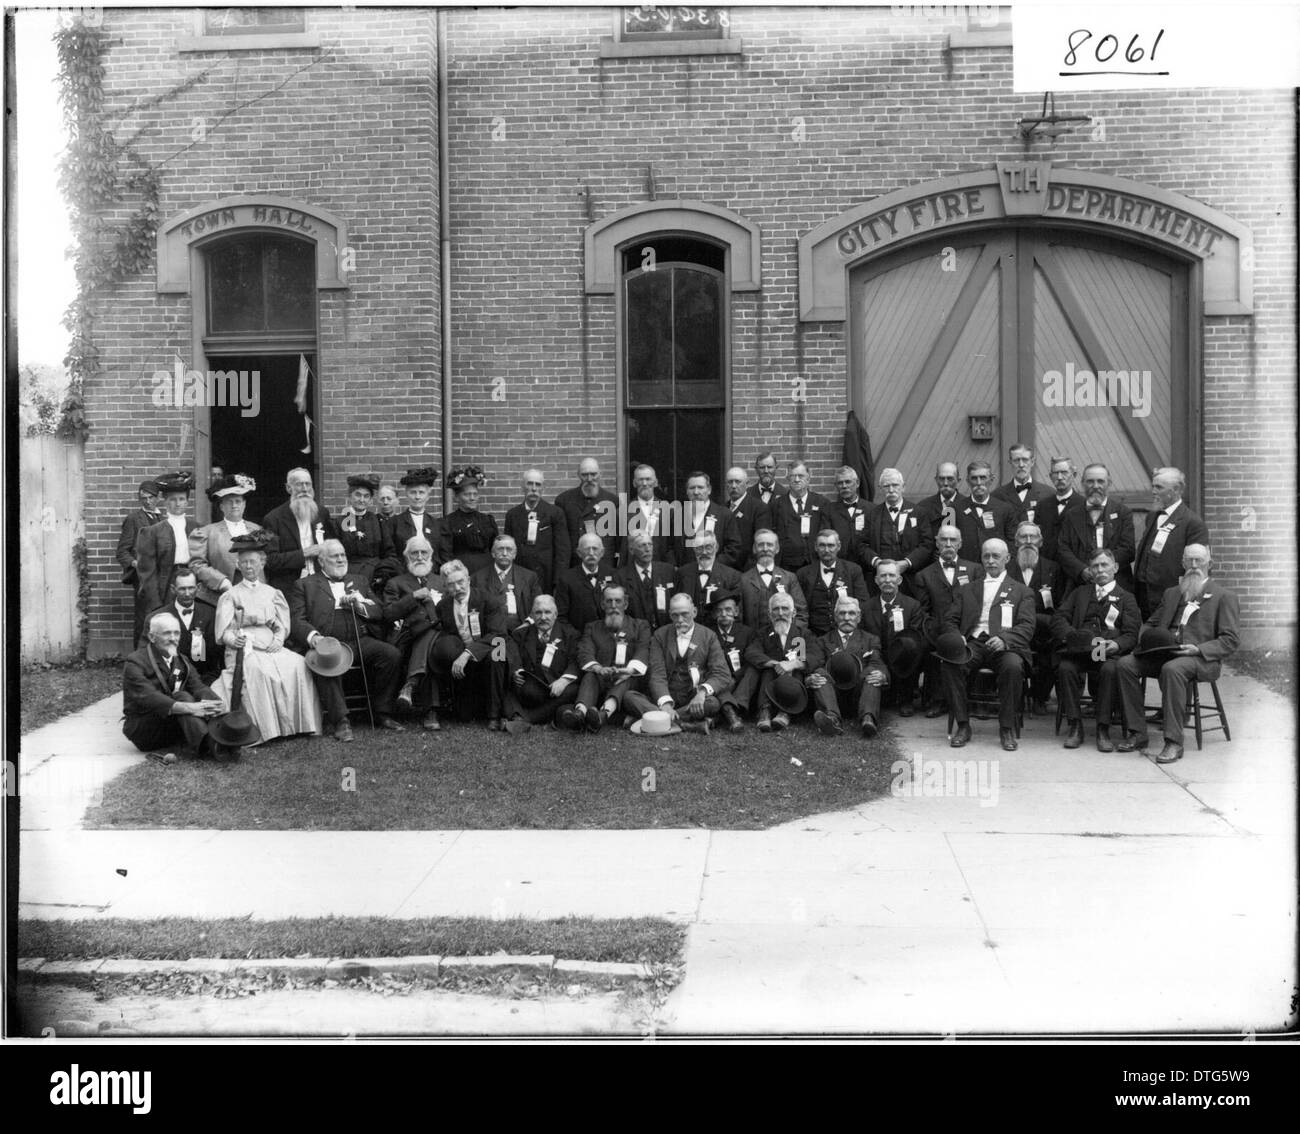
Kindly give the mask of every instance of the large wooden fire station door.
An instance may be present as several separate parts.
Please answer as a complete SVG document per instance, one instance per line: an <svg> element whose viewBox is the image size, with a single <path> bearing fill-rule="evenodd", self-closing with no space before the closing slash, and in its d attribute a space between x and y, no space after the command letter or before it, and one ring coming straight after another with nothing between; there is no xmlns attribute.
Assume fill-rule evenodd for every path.
<svg viewBox="0 0 1300 1134"><path fill-rule="evenodd" d="M903 471L909 497L931 494L935 463L954 459L962 469L977 456L991 462L997 483L1010 478L1005 449L1018 440L1036 449L1035 479L1046 483L1050 459L1071 456L1079 469L1092 460L1108 465L1114 488L1138 509L1148 502L1151 468L1169 463L1188 469L1189 408L1188 271L1184 264L1143 247L1076 232L1027 227L972 232L918 245L861 266L850 277L853 403L870 431L878 467L893 466Z"/></svg>

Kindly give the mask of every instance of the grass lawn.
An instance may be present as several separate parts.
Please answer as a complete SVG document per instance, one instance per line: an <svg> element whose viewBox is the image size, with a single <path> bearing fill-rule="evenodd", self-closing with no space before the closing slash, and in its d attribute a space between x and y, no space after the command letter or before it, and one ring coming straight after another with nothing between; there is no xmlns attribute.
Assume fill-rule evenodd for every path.
<svg viewBox="0 0 1300 1134"><path fill-rule="evenodd" d="M1256 679L1274 692L1291 698L1295 698L1297 674L1295 653L1291 650L1253 650L1236 652L1225 664L1227 668Z"/></svg>
<svg viewBox="0 0 1300 1134"><path fill-rule="evenodd" d="M114 958L178 960L193 958L267 959L303 956L320 957L479 956L501 952L520 955L550 955L569 960L670 964L679 962L685 939L686 928L659 918L599 919L571 917L550 920L461 918L444 917L423 919L317 918L258 921L246 919L199 920L183 918L147 919L21 920L18 927L19 955L57 960Z"/></svg>
<svg viewBox="0 0 1300 1134"><path fill-rule="evenodd" d="M120 659L108 659L103 661L70 663L66 665L25 667L21 670L19 686L21 716L20 731L24 734L96 702L111 694L122 694L122 663Z"/></svg>
<svg viewBox="0 0 1300 1134"><path fill-rule="evenodd" d="M751 727L744 733L643 738L618 729L591 735L537 729L517 739L474 725L446 725L440 734L375 732L356 726L356 742L346 746L326 737L277 741L252 750L240 763L181 762L166 769L150 763L135 766L105 785L102 803L86 812L88 828L193 828L234 830L628 829L697 827L759 829L815 813L850 808L888 791L891 763L904 753L888 728L870 743L850 729L839 738L824 738L809 724L765 736Z"/></svg>

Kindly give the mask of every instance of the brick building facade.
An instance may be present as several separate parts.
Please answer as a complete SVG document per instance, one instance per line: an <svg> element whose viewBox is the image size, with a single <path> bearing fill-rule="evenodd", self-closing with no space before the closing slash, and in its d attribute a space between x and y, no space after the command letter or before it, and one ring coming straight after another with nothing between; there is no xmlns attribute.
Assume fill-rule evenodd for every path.
<svg viewBox="0 0 1300 1134"><path fill-rule="evenodd" d="M537 463L552 494L572 484L581 457L598 457L613 488L629 490L631 465L655 452L675 456L662 481L751 462L762 447L811 461L814 488L829 493L849 407L867 424L877 455L905 470L909 496L929 495L934 460L986 454L1001 482L1011 441L1035 440L1040 481L1053 454L1113 462L1128 503L1145 511L1150 465L1177 462L1191 474L1190 500L1211 526L1217 570L1241 591L1243 621L1255 641L1289 641L1295 629L1294 526L1278 540L1261 490L1273 469L1295 466L1296 276L1294 91L1079 92L1060 113L1090 116L1092 124L1026 146L1016 122L1038 115L1041 97L1013 93L1010 36L934 10L733 8L720 39L634 39L611 8L305 10L302 27L276 36L209 37L195 10L108 10L107 99L123 109L148 160L163 163L158 270L112 289L97 311L105 378L87 393L87 531L93 587L89 646L96 655L123 650L132 618L112 552L138 480L168 468L260 461L313 467L321 500L337 511L348 472L481 462L491 474L480 505L499 516L516 501L519 473ZM222 243L244 237L314 250L314 325L222 331ZM206 408L157 404L155 376L180 361L198 372L263 358L269 432ZM1045 407L1039 380L1047 368L1101 366L1151 372L1152 412ZM705 310L716 340L639 306L671 293L671 311ZM304 425L284 407L300 355L311 365ZM633 384L629 341L668 369ZM970 436L969 416L988 415L991 439Z"/></svg>

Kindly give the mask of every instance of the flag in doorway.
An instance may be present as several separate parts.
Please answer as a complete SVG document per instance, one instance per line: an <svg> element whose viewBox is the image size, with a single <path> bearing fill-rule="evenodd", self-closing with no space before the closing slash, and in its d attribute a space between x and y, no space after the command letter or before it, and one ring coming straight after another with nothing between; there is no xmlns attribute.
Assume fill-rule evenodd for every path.
<svg viewBox="0 0 1300 1134"><path fill-rule="evenodd" d="M311 436L312 422L310 417L307 413L307 405L308 383L311 371L304 354L300 354L299 372L294 403L304 420L305 436L305 446L299 451L303 454L311 454Z"/></svg>

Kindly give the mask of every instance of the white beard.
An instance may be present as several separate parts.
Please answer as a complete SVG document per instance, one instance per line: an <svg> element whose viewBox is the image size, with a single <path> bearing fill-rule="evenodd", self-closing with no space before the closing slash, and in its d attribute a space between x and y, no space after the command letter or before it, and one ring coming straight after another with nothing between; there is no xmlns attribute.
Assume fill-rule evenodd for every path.
<svg viewBox="0 0 1300 1134"><path fill-rule="evenodd" d="M1200 598L1205 588L1208 584L1208 580L1198 574L1193 576L1184 575L1180 580L1179 587L1183 598L1188 601L1194 601Z"/></svg>
<svg viewBox="0 0 1300 1134"><path fill-rule="evenodd" d="M1039 557L1039 553L1037 549L1032 547L1025 547L1017 550L1017 559L1018 565L1022 568L1037 568Z"/></svg>
<svg viewBox="0 0 1300 1134"><path fill-rule="evenodd" d="M409 573L417 579L424 579L432 573L432 562L419 562L408 566Z"/></svg>
<svg viewBox="0 0 1300 1134"><path fill-rule="evenodd" d="M292 513L299 522L315 523L318 515L317 507L313 498L302 496L290 500L290 508Z"/></svg>

